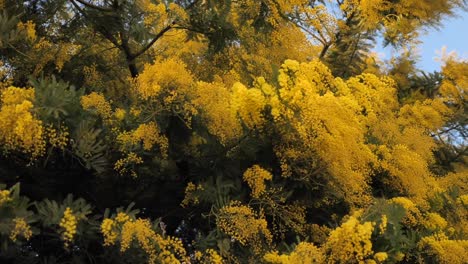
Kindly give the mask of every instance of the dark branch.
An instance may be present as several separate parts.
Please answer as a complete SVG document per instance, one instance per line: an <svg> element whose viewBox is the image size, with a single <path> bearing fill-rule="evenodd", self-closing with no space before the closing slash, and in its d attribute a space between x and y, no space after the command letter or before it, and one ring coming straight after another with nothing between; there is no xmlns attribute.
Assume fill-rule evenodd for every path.
<svg viewBox="0 0 468 264"><path fill-rule="evenodd" d="M175 24L175 21L169 25L164 28L152 39L150 43L149 43L139 51L132 56L133 58L131 59L134 59L146 52L156 41L162 37L165 33L171 29L172 29Z"/></svg>
<svg viewBox="0 0 468 264"><path fill-rule="evenodd" d="M76 1L85 6L91 8L101 11L107 12L111 12L114 10L111 8L107 8L100 6L95 5L85 1L81 0L71 0L71 2L72 2Z"/></svg>

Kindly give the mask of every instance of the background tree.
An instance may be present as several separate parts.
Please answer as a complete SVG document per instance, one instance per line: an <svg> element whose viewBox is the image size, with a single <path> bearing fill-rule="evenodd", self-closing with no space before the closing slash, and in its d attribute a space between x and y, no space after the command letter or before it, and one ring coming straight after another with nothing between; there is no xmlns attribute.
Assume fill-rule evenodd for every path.
<svg viewBox="0 0 468 264"><path fill-rule="evenodd" d="M420 262L461 263L468 258L467 230L466 133L466 61L453 56L446 57L441 73L419 73L410 49L417 45L418 32L467 5L462 1L450 0L426 1L325 1L279 0L204 1L112 0L1 1L0 30L0 217L1 261L22 263L189 263L349 263ZM387 62L380 62L369 49L379 35L401 52Z"/></svg>

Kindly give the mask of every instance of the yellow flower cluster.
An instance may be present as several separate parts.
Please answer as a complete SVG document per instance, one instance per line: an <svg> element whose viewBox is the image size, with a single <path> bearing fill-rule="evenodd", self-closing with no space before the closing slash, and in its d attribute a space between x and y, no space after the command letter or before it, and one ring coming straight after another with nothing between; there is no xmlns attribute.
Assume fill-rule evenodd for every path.
<svg viewBox="0 0 468 264"><path fill-rule="evenodd" d="M119 239L120 243L120 251L125 252L133 246L133 241L136 241L138 245L148 256L148 263L163 263L172 264L179 263L187 258L185 250L180 239L170 237L164 238L153 230L151 222L146 219L140 219L133 220L126 214L121 212L113 219L104 219L101 225L101 231L104 237L105 246L115 245Z"/></svg>
<svg viewBox="0 0 468 264"><path fill-rule="evenodd" d="M198 262L195 263L210 264L222 264L224 263L222 258L215 250L211 249L207 249L204 255L202 252L198 251L196 251L194 255L194 259Z"/></svg>
<svg viewBox="0 0 468 264"><path fill-rule="evenodd" d="M272 180L272 174L268 171L262 168L258 165L255 165L245 171L243 175L243 177L244 181L248 184L252 191L251 192L251 196L254 198L258 198L264 193L266 188L265 185L265 180Z"/></svg>
<svg viewBox="0 0 468 264"><path fill-rule="evenodd" d="M272 252L265 254L264 259L267 263L282 264L298 264L321 263L325 263L325 257L321 249L315 246L314 244L305 242L300 242L296 247L289 255L284 254L280 255L276 252Z"/></svg>
<svg viewBox="0 0 468 264"><path fill-rule="evenodd" d="M457 203L462 204L460 205L468 206L468 194L464 194L466 195L462 195L457 199ZM1 201L0 203L1 205Z"/></svg>
<svg viewBox="0 0 468 264"><path fill-rule="evenodd" d="M44 154L46 143L44 139L44 129L40 120L36 119L33 113L33 103L35 95L33 88L25 89L14 87L10 87L3 90L0 95L0 121L0 143L6 151L16 150L30 155L32 159L36 158Z"/></svg>
<svg viewBox="0 0 468 264"><path fill-rule="evenodd" d="M446 220L443 217L436 213L427 213L425 218L423 222L424 227L432 231L442 230L446 228L448 224Z"/></svg>
<svg viewBox="0 0 468 264"><path fill-rule="evenodd" d="M240 83L235 83L232 88L233 91L232 96L232 104L234 108L237 112L245 126L250 129L262 129L265 121L262 112L266 106L266 102L261 90L253 88L249 89Z"/></svg>
<svg viewBox="0 0 468 264"><path fill-rule="evenodd" d="M125 109L119 108L117 108L114 112L114 116L117 120L121 121L125 119L126 113Z"/></svg>
<svg viewBox="0 0 468 264"><path fill-rule="evenodd" d="M186 187L185 190L185 196L182 202L181 201L181 206L185 208L186 207L191 204L196 205L199 203L199 199L198 196L193 192L199 191L203 191L204 189L202 185L200 184L196 186L196 185L191 182L189 182Z"/></svg>
<svg viewBox="0 0 468 264"><path fill-rule="evenodd" d="M100 228L104 238L104 246L107 246L114 245L118 236L118 232L115 229L116 224L115 224L114 220L107 218L102 221Z"/></svg>
<svg viewBox="0 0 468 264"><path fill-rule="evenodd" d="M131 220L130 216L125 213L121 212L119 212L115 218L115 222L116 221L119 223L124 223L128 221L132 221Z"/></svg>
<svg viewBox="0 0 468 264"><path fill-rule="evenodd" d="M172 58L163 61L159 61L154 64L146 64L143 72L137 77L135 84L135 89L138 96L144 100L153 100L162 99L157 97L163 96L163 100L167 107L171 104L179 100L183 100L183 97L189 96L191 87L193 83L193 77L187 69L185 64L178 59Z"/></svg>
<svg viewBox="0 0 468 264"><path fill-rule="evenodd" d="M17 25L17 27L18 31L23 32L26 34L26 39L31 42L35 41L37 38L35 27L35 24L30 20L25 23L24 23L20 21Z"/></svg>
<svg viewBox="0 0 468 264"><path fill-rule="evenodd" d="M256 213L249 206L243 205L239 201L235 201L221 208L216 219L216 223L219 229L237 241L242 245L248 245L256 246L257 242L261 241L262 236L267 242L271 242L272 236L267 226L267 221Z"/></svg>
<svg viewBox="0 0 468 264"><path fill-rule="evenodd" d="M165 158L167 157L168 144L168 140L165 136L161 134L159 128L155 122L151 122L146 124L140 124L138 128L132 131L120 133L117 137L117 140L121 146L125 149L131 149L137 145L142 144L143 149L147 151L151 150L156 144L159 148L162 156Z"/></svg>
<svg viewBox="0 0 468 264"><path fill-rule="evenodd" d="M10 196L11 192L8 190L0 190L0 206L3 206L4 204L9 202L13 200L12 199Z"/></svg>
<svg viewBox="0 0 468 264"><path fill-rule="evenodd" d="M111 104L107 101L103 95L103 94L95 92L93 92L88 95L82 96L81 99L81 104L84 110L93 110L105 121L109 121L112 116L112 111Z"/></svg>
<svg viewBox="0 0 468 264"><path fill-rule="evenodd" d="M114 165L114 170L115 170L120 173L119 174L123 175L129 172L132 177L137 177L137 175L133 168L136 165L141 164L143 163L143 159L133 152L129 152L126 157L118 160L116 162Z"/></svg>
<svg viewBox="0 0 468 264"><path fill-rule="evenodd" d="M450 240L444 235L438 232L437 234L430 236L422 238L418 244L419 248L428 254L430 259L435 259L437 263L446 264L460 264L465 263L468 258L468 240Z"/></svg>
<svg viewBox="0 0 468 264"><path fill-rule="evenodd" d="M385 252L378 252L374 254L374 259L380 262L384 262L388 257L388 254Z"/></svg>
<svg viewBox="0 0 468 264"><path fill-rule="evenodd" d="M64 229L63 233L62 234L62 238L64 242L65 247L68 248L73 241L75 236L77 232L77 227L78 221L71 208L67 207L64 212L63 218L61 220L59 224L60 227Z"/></svg>
<svg viewBox="0 0 468 264"><path fill-rule="evenodd" d="M381 222L379 226L380 232L380 234L383 234L386 230L388 222L387 216L386 215L382 215L381 220Z"/></svg>
<svg viewBox="0 0 468 264"><path fill-rule="evenodd" d="M46 126L45 129L44 133L47 139L48 139L48 143L53 147L58 148L63 150L68 144L69 140L69 135L68 128L64 126L60 126L60 130L59 128L58 130L52 126Z"/></svg>
<svg viewBox="0 0 468 264"><path fill-rule="evenodd" d="M238 139L242 134L242 127L237 115L236 107L233 105L231 92L221 83L212 83L198 82L196 88L196 96L194 100L194 105L198 108L201 115L207 125L208 131L219 139L220 143L225 145Z"/></svg>
<svg viewBox="0 0 468 264"><path fill-rule="evenodd" d="M374 227L372 222L366 222L361 224L355 216L350 216L348 220L344 222L341 226L332 231L324 247L327 254L329 263L360 263L367 259L371 258L373 253L372 246L371 237Z"/></svg>
<svg viewBox="0 0 468 264"><path fill-rule="evenodd" d="M120 226L124 223L132 220L128 214L121 212L119 212L114 219L108 218L104 219L102 223L101 224L100 228L104 238L104 245L107 246L114 245L116 242L119 235Z"/></svg>
<svg viewBox="0 0 468 264"><path fill-rule="evenodd" d="M403 221L404 224L411 227L415 227L421 223L422 217L420 210L417 207L410 199L403 197L396 197L389 200L391 201L389 202L397 204L401 206L405 209L406 212Z"/></svg>
<svg viewBox="0 0 468 264"><path fill-rule="evenodd" d="M30 226L26 222L23 218L14 218L13 220L14 226L10 234L10 239L15 242L17 241L17 237L20 236L27 240L29 240L32 236L32 231Z"/></svg>

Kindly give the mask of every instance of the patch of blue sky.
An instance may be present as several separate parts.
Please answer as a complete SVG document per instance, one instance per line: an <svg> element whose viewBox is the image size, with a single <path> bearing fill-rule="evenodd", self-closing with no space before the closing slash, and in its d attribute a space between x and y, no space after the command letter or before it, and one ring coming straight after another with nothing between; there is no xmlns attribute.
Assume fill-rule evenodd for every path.
<svg viewBox="0 0 468 264"><path fill-rule="evenodd" d="M419 69L427 72L440 71L441 64L436 58L441 56L440 52L444 46L447 52L455 51L460 58L468 58L468 12L464 11L460 11L453 17L448 17L443 20L440 27L436 28L429 28L422 32L420 39L421 43L416 51L419 58L417 65ZM374 51L378 53L380 58L386 60L390 59L396 52L390 46L384 47L381 40L378 40Z"/></svg>

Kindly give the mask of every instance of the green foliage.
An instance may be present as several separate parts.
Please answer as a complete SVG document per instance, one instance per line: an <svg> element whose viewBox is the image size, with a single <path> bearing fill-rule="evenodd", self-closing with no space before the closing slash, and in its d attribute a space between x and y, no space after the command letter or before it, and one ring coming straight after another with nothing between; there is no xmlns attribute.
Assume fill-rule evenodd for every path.
<svg viewBox="0 0 468 264"><path fill-rule="evenodd" d="M105 172L109 164L106 155L107 146L102 140L100 136L103 130L99 129L93 128L92 123L88 121L82 121L77 127L74 134L72 136L72 150L73 154L83 162L84 167L88 169L92 169L99 173Z"/></svg>
<svg viewBox="0 0 468 264"><path fill-rule="evenodd" d="M450 15L462 3L456 0L420 1L382 1L378 7L371 1L242 0L238 1L190 0L22 1L0 0L0 150L0 180L0 263L153 263L163 263L172 256L185 263L222 263L218 255L227 263L265 263L277 257L277 263L295 263L315 258L330 262L354 263L357 259L371 263L421 263L430 259L450 263L450 250L464 251L467 239L466 122L466 62L452 60L441 72L427 73L418 71L415 56L411 53L417 33L423 26L436 24L442 15ZM380 33L396 48L403 50L386 62L379 62L370 51Z"/></svg>

